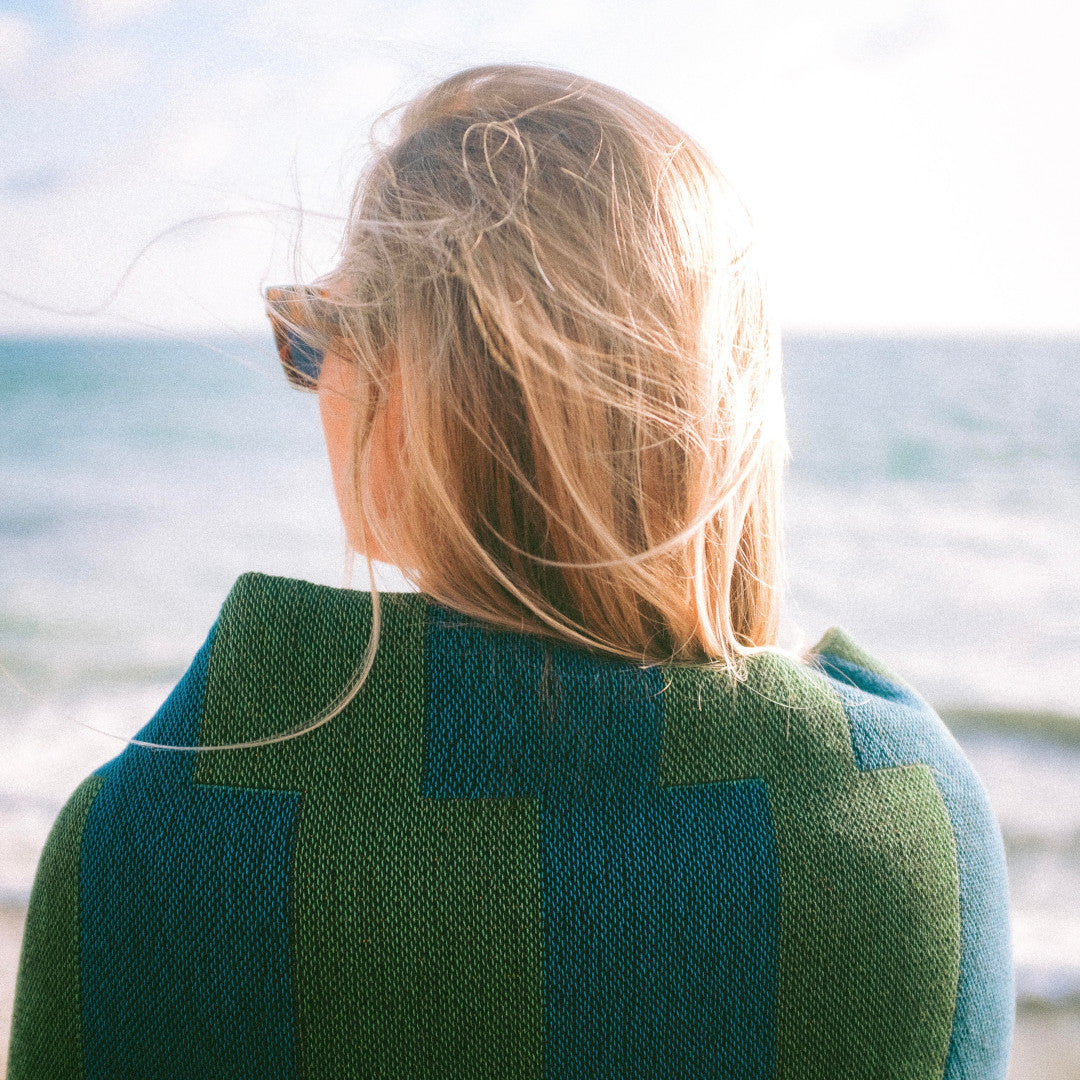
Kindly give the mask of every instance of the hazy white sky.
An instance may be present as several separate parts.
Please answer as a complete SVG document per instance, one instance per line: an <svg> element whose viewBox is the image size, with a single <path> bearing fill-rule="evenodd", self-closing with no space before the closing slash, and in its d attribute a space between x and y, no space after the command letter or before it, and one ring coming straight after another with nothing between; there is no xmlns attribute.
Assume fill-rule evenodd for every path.
<svg viewBox="0 0 1080 1080"><path fill-rule="evenodd" d="M147 240L193 215L205 218L160 238L137 263L103 317L64 317L0 296L0 331L245 331L262 324L260 284L289 277L298 202L309 212L340 214L356 176L372 116L435 79L465 65L494 60L531 60L564 66L623 88L668 114L706 145L753 211L770 271L778 313L786 329L1080 330L1080 7L1057 0L713 0L627 0L432 0L362 3L339 0L0 0L0 291L63 310L101 305ZM323 270L335 244L337 224L306 214L301 248L312 271Z"/></svg>

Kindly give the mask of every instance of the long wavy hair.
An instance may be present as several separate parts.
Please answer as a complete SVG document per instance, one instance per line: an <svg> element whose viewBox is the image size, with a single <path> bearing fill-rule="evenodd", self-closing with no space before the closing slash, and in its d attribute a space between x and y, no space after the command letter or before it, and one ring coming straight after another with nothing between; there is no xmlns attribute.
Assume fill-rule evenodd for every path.
<svg viewBox="0 0 1080 1080"><path fill-rule="evenodd" d="M322 280L332 298L297 320L346 358L353 417L348 500L363 528L382 548L412 553L404 575L435 600L485 622L641 663L709 664L739 671L741 656L775 645L778 619L780 475L786 452L778 335L769 313L746 210L705 152L673 123L625 93L573 74L536 66L496 65L468 69L434 86L402 109L395 137L375 150L353 196L339 260ZM376 507L371 484L372 439L391 395L397 395L405 438L392 499ZM373 582L376 622L364 670L369 670L378 638L378 594Z"/></svg>

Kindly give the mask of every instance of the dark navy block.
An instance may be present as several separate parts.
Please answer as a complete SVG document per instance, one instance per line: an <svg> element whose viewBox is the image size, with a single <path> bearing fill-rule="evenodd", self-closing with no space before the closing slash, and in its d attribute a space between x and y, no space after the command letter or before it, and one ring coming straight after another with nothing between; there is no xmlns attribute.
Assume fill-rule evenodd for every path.
<svg viewBox="0 0 1080 1080"><path fill-rule="evenodd" d="M298 805L298 794L204 786L191 783L196 754L131 747L99 771L105 782L86 820L80 869L81 1009L85 1076L90 1080L125 1077L292 1077L296 1074L289 916L290 868ZM145 740L187 746L197 745L208 663L214 635L213 631L181 681L139 737Z"/></svg>
<svg viewBox="0 0 1080 1080"><path fill-rule="evenodd" d="M773 1076L776 1012L778 878L775 841L766 785L762 779L662 788L657 781L663 714L662 673L658 668L638 669L521 635L492 633L458 615L434 608L428 627L425 746L422 792L428 798L534 798L539 800L544 934L545 1075L549 1077L680 1078L694 1076L754 1080Z"/></svg>

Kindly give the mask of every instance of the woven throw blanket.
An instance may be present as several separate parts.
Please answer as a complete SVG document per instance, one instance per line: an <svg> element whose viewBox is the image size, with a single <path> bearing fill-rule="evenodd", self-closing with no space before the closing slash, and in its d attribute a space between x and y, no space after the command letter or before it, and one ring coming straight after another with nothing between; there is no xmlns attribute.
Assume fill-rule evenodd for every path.
<svg viewBox="0 0 1080 1080"><path fill-rule="evenodd" d="M480 624L417 594L384 594L381 644L368 683L344 713L307 736L258 749L196 753L128 748L81 785L54 824L32 894L17 988L9 1078L88 1078L681 1078L929 1078L996 1080L1005 1077L1013 1014L1006 876L1001 836L978 778L933 710L835 629L803 664L771 653L751 658L744 682L700 667L639 667ZM140 737L174 745L210 747L295 730L332 703L354 675L372 626L370 595L249 573L236 582L203 649Z"/></svg>

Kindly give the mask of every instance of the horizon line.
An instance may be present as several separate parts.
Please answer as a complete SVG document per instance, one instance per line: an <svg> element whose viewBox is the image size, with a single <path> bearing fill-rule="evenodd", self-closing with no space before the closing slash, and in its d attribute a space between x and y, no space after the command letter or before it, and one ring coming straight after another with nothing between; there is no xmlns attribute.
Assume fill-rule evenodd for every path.
<svg viewBox="0 0 1080 1080"><path fill-rule="evenodd" d="M903 325L864 326L860 325L797 325L780 329L781 339L826 339L835 338L946 340L954 339L1017 340L1045 340L1080 341L1080 325L1073 327L1034 326L1026 327ZM144 341L195 342L228 339L246 340L266 337L268 332L256 327L233 330L209 327L183 329L146 327L134 331L115 328L69 330L53 328L0 328L0 344L31 341L65 340L106 341Z"/></svg>

